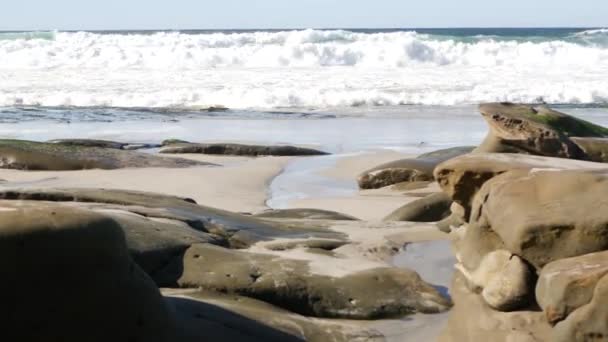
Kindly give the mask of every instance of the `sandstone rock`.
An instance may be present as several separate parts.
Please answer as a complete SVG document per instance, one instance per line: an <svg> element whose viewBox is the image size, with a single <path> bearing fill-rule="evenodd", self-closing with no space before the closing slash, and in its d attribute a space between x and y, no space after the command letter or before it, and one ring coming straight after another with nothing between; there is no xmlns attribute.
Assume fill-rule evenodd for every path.
<svg viewBox="0 0 608 342"><path fill-rule="evenodd" d="M497 250L485 255L477 269L471 271L459 264L457 267L466 278L472 291L480 292L485 302L493 308L499 311L511 311L523 308L529 307L533 301L534 295L534 290L533 275L528 266L517 256L505 250Z"/></svg>
<svg viewBox="0 0 608 342"><path fill-rule="evenodd" d="M448 194L454 201L465 208L465 217L468 221L471 208L471 203L476 193L486 181L502 173L513 170L552 169L564 170L573 169L587 169L608 170L607 165L601 163L545 157L517 154L485 153L469 154L454 158L438 165L434 172L435 178L444 192Z"/></svg>
<svg viewBox="0 0 608 342"><path fill-rule="evenodd" d="M188 249L183 260L183 274L178 283L183 287L191 287L242 295L262 300L285 309L307 316L364 319L370 319L398 316L416 312L433 313L445 311L451 304L436 289L422 281L415 272L403 269L389 268L373 269L354 273L337 278L311 273L307 261L281 258L275 256L236 251L205 244L197 244Z"/></svg>
<svg viewBox="0 0 608 342"><path fill-rule="evenodd" d="M254 215L255 217L266 218L274 218L301 219L324 220L345 220L349 221L358 220L358 219L349 215L344 214L332 211L317 209L298 208L296 209L282 209L268 210Z"/></svg>
<svg viewBox="0 0 608 342"><path fill-rule="evenodd" d="M543 268L538 280L536 291L536 295L538 303L546 314L549 322L554 324L564 319L575 310L591 302L596 285L608 272L608 252L599 252L571 258L561 259L548 264Z"/></svg>
<svg viewBox="0 0 608 342"><path fill-rule="evenodd" d="M357 327L353 324L342 323L326 320L313 319L293 313L254 299L239 296L197 291L183 295L167 297L168 301L173 304L178 317L179 331L183 333L182 341L188 341L197 342L205 340L218 341L241 341L245 342L258 341L262 342L271 341L300 341L321 342L332 341L339 342L362 341L379 342L384 341L383 335L375 331Z"/></svg>
<svg viewBox="0 0 608 342"><path fill-rule="evenodd" d="M589 156L575 143L569 138L573 136L584 137L608 137L608 129L551 109L545 106L520 105L509 103L490 103L480 105L480 112L489 125L490 131L486 140L476 152L521 152L545 156L586 160L590 160Z"/></svg>
<svg viewBox="0 0 608 342"><path fill-rule="evenodd" d="M190 142L184 140L176 139L166 139L161 142L161 146L166 146L176 144L189 144Z"/></svg>
<svg viewBox="0 0 608 342"><path fill-rule="evenodd" d="M72 146L98 147L102 148L121 149L128 144L119 142L103 140L91 139L57 139L48 141L49 143L53 143L61 145Z"/></svg>
<svg viewBox="0 0 608 342"><path fill-rule="evenodd" d="M497 177L487 182L476 196L470 222L463 240L461 249L464 262L468 264L468 269L473 269L480 258L488 252L498 249L505 249L523 258L538 269L550 262L560 259L600 251L608 248L608 204L605 200L605 193L608 189L608 177L587 172L566 170L568 171L513 171Z"/></svg>
<svg viewBox="0 0 608 342"><path fill-rule="evenodd" d="M588 160L605 163L608 162L608 138L593 138L571 137L570 139L580 148L581 148L586 155Z"/></svg>
<svg viewBox="0 0 608 342"><path fill-rule="evenodd" d="M423 222L436 222L442 220L450 215L450 208L452 201L450 197L445 193L441 192L411 202L389 214L384 220L387 221L400 221Z"/></svg>
<svg viewBox="0 0 608 342"><path fill-rule="evenodd" d="M333 232L316 224L308 223L293 224L270 220L266 220L199 205L188 199L151 193L125 190L75 188L73 189L18 189L0 190L0 199L19 200L29 200L85 203L90 207L101 209L125 210L148 217L160 219L166 219L184 222L194 229L219 236L227 240L230 245L237 248L245 248L256 242L276 238L303 237L344 238L343 234Z"/></svg>
<svg viewBox="0 0 608 342"><path fill-rule="evenodd" d="M56 170L107 169L157 167L175 168L208 165L212 164L199 162L191 160L178 158L166 158L148 154L131 151L118 150L113 148L107 148L66 145L54 143L45 143L17 140L0 140L0 168L31 170Z"/></svg>
<svg viewBox="0 0 608 342"><path fill-rule="evenodd" d="M454 307L450 312L447 326L437 341L442 342L477 342L481 341L504 342L538 342L551 341L551 328L541 311L525 310L506 312L495 311L485 303L482 297L472 292L467 288L465 279L460 272L456 272L450 292L454 301Z"/></svg>
<svg viewBox="0 0 608 342"><path fill-rule="evenodd" d="M0 286L0 295L4 309L0 311L3 339L14 341L117 341L121 340L158 341L173 341L174 329L169 311L158 290L150 278L130 259L121 228L111 219L90 211L53 204L38 204L34 207L14 202L1 201L0 206L0 267L3 271Z"/></svg>
<svg viewBox="0 0 608 342"><path fill-rule="evenodd" d="M449 233L454 229L460 227L466 223L465 216L466 212L464 207L456 202L452 202L450 209L451 214L447 217L441 221L437 222L437 226L441 231Z"/></svg>
<svg viewBox="0 0 608 342"><path fill-rule="evenodd" d="M185 143L172 143L161 148L160 153L180 154L187 153L222 155L255 156L304 156L327 155L328 153L312 149L292 146L272 146L254 145L232 144L219 143L211 144Z"/></svg>
<svg viewBox="0 0 608 342"><path fill-rule="evenodd" d="M463 154L469 153L474 148L470 147L458 147L449 149L437 151L421 155L417 158L399 160L383 164L366 171L359 176L357 180L361 189L376 189L403 182L414 182L433 181L433 171L436 166L442 162Z"/></svg>
<svg viewBox="0 0 608 342"><path fill-rule="evenodd" d="M558 342L576 342L599 341L604 341L608 340L608 307L606 303L608 299L608 276L603 276L597 283L590 302L571 313L566 319L555 326L552 340Z"/></svg>
<svg viewBox="0 0 608 342"><path fill-rule="evenodd" d="M127 246L132 259L152 278L159 287L169 287L175 285L175 280L180 276L181 266L173 259L179 259L190 246L196 243L208 243L224 245L228 242L213 235L194 229L185 222L167 219L149 218L123 210L110 210L104 209L96 211L114 219L120 226L125 234ZM167 267L171 264L175 267Z"/></svg>

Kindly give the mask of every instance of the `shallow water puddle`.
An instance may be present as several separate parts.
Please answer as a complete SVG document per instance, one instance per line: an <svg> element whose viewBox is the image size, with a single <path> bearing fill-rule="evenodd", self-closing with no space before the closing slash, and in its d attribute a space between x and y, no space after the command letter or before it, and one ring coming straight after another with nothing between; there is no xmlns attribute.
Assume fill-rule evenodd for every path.
<svg viewBox="0 0 608 342"><path fill-rule="evenodd" d="M454 271L454 267L456 260L452 252L450 240L439 240L433 241L411 243L406 245L403 251L396 255L393 259L393 264L398 267L407 268L414 270L427 282L435 286L445 295L449 295L449 288Z"/></svg>

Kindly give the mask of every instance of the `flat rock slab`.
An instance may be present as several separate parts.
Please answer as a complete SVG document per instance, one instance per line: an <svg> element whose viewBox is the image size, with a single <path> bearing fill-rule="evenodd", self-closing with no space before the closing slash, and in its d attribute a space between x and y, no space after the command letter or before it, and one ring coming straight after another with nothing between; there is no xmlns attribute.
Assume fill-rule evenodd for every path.
<svg viewBox="0 0 608 342"><path fill-rule="evenodd" d="M40 170L59 171L68 170L133 168L156 167L176 168L211 165L213 164L200 162L181 158L167 158L144 153L109 148L69 145L18 140L0 140L0 168L28 170Z"/></svg>
<svg viewBox="0 0 608 342"><path fill-rule="evenodd" d="M174 220L184 222L196 229L224 237L234 247L246 247L258 241L269 240L280 237L289 238L319 237L328 238L340 238L344 235L323 228L319 228L314 224L286 224L271 220L266 220L199 205L188 199L152 193L125 190L74 188L72 189L13 189L0 191L0 199L17 200L34 200L64 202L84 202L90 205L101 204L107 209L124 209L144 216Z"/></svg>
<svg viewBox="0 0 608 342"><path fill-rule="evenodd" d="M306 148L291 146L285 146L279 145L275 146L255 145L234 144L220 143L209 144L191 143L181 143L179 142L166 145L160 149L159 153L178 154L192 153L199 154L222 155L251 156L308 156L327 155L328 153L317 150Z"/></svg>
<svg viewBox="0 0 608 342"><path fill-rule="evenodd" d="M281 342L286 341L298 341L321 342L331 341L338 342L363 341L378 342L384 341L383 336L376 331L362 328L352 323L331 321L307 317L293 313L255 299L234 295L221 294L212 292L198 291L181 295L177 294L173 295L167 294L166 300L176 309L178 329L184 336L180 341L190 341L194 342L207 341L224 341L247 342L258 341L262 342L271 341Z"/></svg>
<svg viewBox="0 0 608 342"><path fill-rule="evenodd" d="M404 182L425 182L434 180L433 173L434 168L443 161L471 152L474 147L457 147L424 154L416 158L403 159L387 163L382 164L364 172L358 177L357 181L361 189L376 189Z"/></svg>
<svg viewBox="0 0 608 342"><path fill-rule="evenodd" d="M372 269L353 273L342 277L331 277L310 272L307 261L279 257L271 255L230 250L206 244L195 244L187 251L183 260L183 274L178 282L181 286L237 294L262 300L282 308L307 316L338 318L369 319L400 316L417 312L434 313L445 311L451 306L450 301L445 298L433 287L425 283L415 272L403 269L387 268Z"/></svg>

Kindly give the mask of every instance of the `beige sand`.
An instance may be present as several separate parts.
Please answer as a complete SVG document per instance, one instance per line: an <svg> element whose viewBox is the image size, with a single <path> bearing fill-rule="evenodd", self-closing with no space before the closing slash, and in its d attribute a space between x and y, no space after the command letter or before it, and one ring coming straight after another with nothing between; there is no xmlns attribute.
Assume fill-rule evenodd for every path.
<svg viewBox="0 0 608 342"><path fill-rule="evenodd" d="M267 186L274 177L279 174L290 158L286 157L268 157L254 158L232 157L218 157L198 155L181 155L178 156L225 165L220 167L198 167L182 169L149 168L141 169L62 171L36 171L28 172L13 170L0 170L0 179L5 179L0 184L0 188L28 187L32 188L65 187L81 187L112 188L155 192L191 198L200 204L237 212L256 212L266 209Z"/></svg>

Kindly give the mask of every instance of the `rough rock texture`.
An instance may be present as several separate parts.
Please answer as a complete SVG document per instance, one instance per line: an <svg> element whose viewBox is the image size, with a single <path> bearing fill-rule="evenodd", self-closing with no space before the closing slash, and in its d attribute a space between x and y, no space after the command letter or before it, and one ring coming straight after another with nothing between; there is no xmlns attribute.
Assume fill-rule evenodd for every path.
<svg viewBox="0 0 608 342"><path fill-rule="evenodd" d="M292 146L274 146L252 145L217 143L213 144L185 143L171 143L162 147L159 153L169 153L173 154L194 153L201 154L224 155L253 156L303 156L326 155L328 153L312 149Z"/></svg>
<svg viewBox="0 0 608 342"><path fill-rule="evenodd" d="M450 209L452 202L451 198L445 193L441 192L427 196L409 203L388 215L384 220L387 221L400 221L423 222L437 222L447 217L451 214Z"/></svg>
<svg viewBox="0 0 608 342"><path fill-rule="evenodd" d="M413 159L403 159L383 164L366 171L359 176L357 180L361 189L376 189L403 182L413 182L430 181L434 180L433 175L433 171L436 166L442 162L460 155L466 154L472 151L474 147L458 147L449 149L437 151L425 154Z"/></svg>
<svg viewBox="0 0 608 342"><path fill-rule="evenodd" d="M586 160L594 160L569 138L574 136L581 137L608 137L608 129L548 108L544 106L521 105L509 103L489 103L480 105L480 112L489 125L490 131L487 138L475 152L521 152L537 155Z"/></svg>
<svg viewBox="0 0 608 342"><path fill-rule="evenodd" d="M437 226L441 231L449 233L454 229L456 229L460 227L466 223L465 218L465 208L461 205L455 202L452 202L450 209L451 214L447 217L437 223Z"/></svg>
<svg viewBox="0 0 608 342"><path fill-rule="evenodd" d="M576 257L557 260L545 266L540 274L536 288L536 297L539 304L546 314L549 322L554 324L564 319L575 310L591 302L597 282L608 274L608 252L599 252Z"/></svg>
<svg viewBox="0 0 608 342"><path fill-rule="evenodd" d="M190 142L184 140L176 139L166 139L161 142L161 146L166 146L176 144L189 144Z"/></svg>
<svg viewBox="0 0 608 342"><path fill-rule="evenodd" d="M579 171L540 171L536 172L522 171L513 171L494 178L486 183L475 197L470 221L459 247L462 262L468 270L475 269L485 254L498 249L505 249L521 257L538 269L553 261L603 250L608 248L608 203L605 194L608 189L608 178L602 175Z"/></svg>
<svg viewBox="0 0 608 342"><path fill-rule="evenodd" d="M356 328L352 325L302 316L254 299L239 296L197 291L197 292L167 297L167 299L175 308L179 330L183 334L181 341L187 342L214 341L226 341L247 342L258 341L262 342L271 341L281 342L286 341L333 342L367 341L372 342L379 342L384 341L383 335L375 331Z"/></svg>
<svg viewBox="0 0 608 342"><path fill-rule="evenodd" d="M391 268L373 269L354 273L338 278L314 274L309 271L307 261L280 258L275 256L236 251L206 244L197 244L188 249L183 260L183 273L178 282L182 287L191 287L237 294L259 299L300 314L318 317L332 317L362 319L371 319L398 316L416 312L435 313L447 310L451 304L436 289L422 281L416 273L408 270Z"/></svg>
<svg viewBox="0 0 608 342"><path fill-rule="evenodd" d="M510 312L500 312L492 309L485 303L482 297L470 291L465 285L466 281L460 272L456 271L450 292L454 301L454 306L449 314L448 325L439 338L438 342L478 342L482 341L503 342L540 342L551 341L551 327L546 321L542 311L525 310Z"/></svg>
<svg viewBox="0 0 608 342"><path fill-rule="evenodd" d="M196 230L217 235L225 239L230 246L236 248L246 248L256 242L276 238L305 237L344 238L343 234L332 232L327 229L310 224L287 224L270 220L265 220L253 217L195 204L191 200L177 197L137 191L106 189L70 188L66 189L13 189L0 191L0 199L21 200L32 200L62 202L80 202L89 203L90 207L96 204L102 204L98 209L112 209L125 210L148 217L173 220L185 222L191 227Z"/></svg>
<svg viewBox="0 0 608 342"><path fill-rule="evenodd" d="M499 311L510 311L519 309L529 307L533 301L534 285L533 283L534 277L527 264L520 258L505 250L497 250L485 255L480 264L474 271L470 271L460 264L456 266L465 277L471 291L480 292L485 302L493 308Z"/></svg>
<svg viewBox="0 0 608 342"><path fill-rule="evenodd" d="M566 319L555 326L552 340L558 342L573 342L606 341L608 338L608 307L606 304L608 300L608 277L604 276L597 283L591 301L569 315Z"/></svg>
<svg viewBox="0 0 608 342"><path fill-rule="evenodd" d="M2 272L0 295L4 310L0 310L3 339L14 341L173 341L174 329L169 311L158 290L150 278L130 259L121 228L111 219L90 211L53 204L42 204L32 207L15 202L1 201L0 206L0 260Z"/></svg>
<svg viewBox="0 0 608 342"><path fill-rule="evenodd" d="M359 220L352 216L332 211L316 209L298 208L296 209L281 209L269 210L253 215L256 217L262 218L287 219L302 219L325 220L346 220L348 221Z"/></svg>
<svg viewBox="0 0 608 342"><path fill-rule="evenodd" d="M114 219L124 231L129 252L132 258L156 283L158 287L173 286L179 275L179 271L170 272L166 265L170 265L182 256L187 248L196 243L210 243L220 245L226 245L227 241L217 236L194 229L186 223L181 221L159 218L150 218L124 210L115 209L111 210L105 209L100 210L93 207L94 210Z"/></svg>
<svg viewBox="0 0 608 342"><path fill-rule="evenodd" d="M608 162L608 138L593 138L571 137L570 139L581 148L586 155L588 160L605 163Z"/></svg>
<svg viewBox="0 0 608 342"><path fill-rule="evenodd" d="M106 148L68 145L17 140L0 140L0 168L31 170L53 170L57 171L66 170L135 168L150 167L162 167L175 168L208 165L212 164L179 158L168 158L132 151L119 150L112 148Z"/></svg>
<svg viewBox="0 0 608 342"><path fill-rule="evenodd" d="M600 169L608 170L608 165L592 162L518 154L483 153L469 154L454 158L438 165L434 172L435 177L441 188L457 203L465 207L465 219L468 219L470 213L472 200L483 184L490 179L505 172L513 170L550 169L566 170L571 169Z"/></svg>

